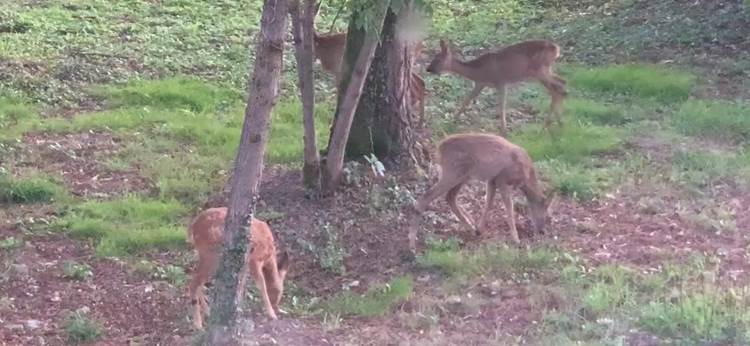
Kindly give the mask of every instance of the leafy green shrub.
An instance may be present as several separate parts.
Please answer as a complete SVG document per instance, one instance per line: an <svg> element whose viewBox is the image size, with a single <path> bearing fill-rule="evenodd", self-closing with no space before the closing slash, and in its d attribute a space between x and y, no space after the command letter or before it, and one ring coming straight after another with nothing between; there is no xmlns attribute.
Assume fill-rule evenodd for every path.
<svg viewBox="0 0 750 346"><path fill-rule="evenodd" d="M629 64L631 65L616 65L598 68L584 69L575 69L570 77L570 81L574 88L578 88L589 91L622 94L658 100L662 102L678 102L687 99L691 92L695 79L692 74L655 65Z"/></svg>

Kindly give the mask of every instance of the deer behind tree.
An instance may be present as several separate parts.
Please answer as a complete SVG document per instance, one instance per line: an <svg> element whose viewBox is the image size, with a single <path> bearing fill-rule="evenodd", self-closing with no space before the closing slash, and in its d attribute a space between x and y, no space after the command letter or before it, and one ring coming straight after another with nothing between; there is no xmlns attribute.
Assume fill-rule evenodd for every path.
<svg viewBox="0 0 750 346"><path fill-rule="evenodd" d="M289 265L288 254L284 252L277 258L275 243L269 226L264 222L253 218L248 236L248 240L252 237L252 248L248 252L244 266L239 276L239 282L235 299L239 300L244 291L246 278L248 271L258 287L268 315L272 319L277 319L278 308L283 292L283 284ZM193 323L198 330L203 328L203 312L210 313L203 287L214 275L218 266L222 248L224 225L227 214L227 207L205 209L195 217L188 229L187 242L193 245L198 255L198 262L188 287L188 293L194 308Z"/></svg>

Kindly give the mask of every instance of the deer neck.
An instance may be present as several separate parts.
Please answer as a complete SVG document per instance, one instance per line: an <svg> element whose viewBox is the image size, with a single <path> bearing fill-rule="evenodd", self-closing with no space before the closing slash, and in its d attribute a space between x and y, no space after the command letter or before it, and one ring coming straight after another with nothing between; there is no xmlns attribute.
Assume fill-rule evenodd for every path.
<svg viewBox="0 0 750 346"><path fill-rule="evenodd" d="M540 188L534 171L532 171L526 182L525 182L521 188L530 203L538 204L544 202L545 197Z"/></svg>
<svg viewBox="0 0 750 346"><path fill-rule="evenodd" d="M471 65L467 62L454 57L451 60L449 67L449 71L456 74L473 81L475 81L486 77L482 71L482 69Z"/></svg>

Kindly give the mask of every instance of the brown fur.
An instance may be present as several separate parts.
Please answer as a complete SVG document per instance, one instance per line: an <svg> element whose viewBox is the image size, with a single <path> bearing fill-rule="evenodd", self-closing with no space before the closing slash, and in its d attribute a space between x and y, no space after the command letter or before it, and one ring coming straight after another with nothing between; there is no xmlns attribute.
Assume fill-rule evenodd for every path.
<svg viewBox="0 0 750 346"><path fill-rule="evenodd" d="M452 211L466 227L475 228L477 233L484 229L487 215L492 207L496 188L500 190L505 205L512 238L515 243L520 243L516 228L512 197L510 187L519 187L525 194L529 203L531 220L536 233L542 233L549 221L549 211L550 201L544 197L538 183L532 161L524 149L499 136L486 134L475 134L469 133L449 136L439 144L437 161L441 168L440 180L424 194L417 202L415 207L420 214L436 199L444 195ZM486 182L486 202L478 224L474 223L464 210L458 205L456 200L461 187L472 178Z"/></svg>
<svg viewBox="0 0 750 346"><path fill-rule="evenodd" d="M216 272L220 258L223 241L224 224L227 213L227 207L207 209L198 214L192 222L188 230L187 242L193 245L198 255L198 262L188 287L188 293L194 306L193 323L197 329L202 329L203 323L202 312L210 313L206 297L203 288L210 280ZM246 278L248 271L258 287L268 315L272 319L277 319L278 306L283 293L283 284L289 264L288 257L285 251L277 260L275 243L270 229L265 222L253 218L250 229L252 240L252 247L248 252L245 265L240 274L236 299L240 299L244 291Z"/></svg>
<svg viewBox="0 0 750 346"><path fill-rule="evenodd" d="M544 85L551 97L550 111L556 118L559 123L562 111L562 100L567 94L565 89L566 81L553 72L552 68L556 60L560 55L560 48L555 43L544 40L535 40L525 41L505 47L498 51L484 54L470 61L462 61L458 59L445 42L440 40L441 50L433 59L428 67L427 72L438 74L449 72L457 74L474 82L476 86L465 99L455 115L460 115L472 100L476 98L485 87L498 88L502 98L499 103L500 113L501 131L505 133L507 126L505 118L504 102L506 85L525 81L531 79L536 79ZM551 121L551 117L546 122L547 127Z"/></svg>
<svg viewBox="0 0 750 346"><path fill-rule="evenodd" d="M321 63L323 70L334 75L337 87L340 82L342 65L346 44L347 35L345 32L320 35L316 32L314 35L314 48L316 57ZM426 90L424 81L416 72L412 72L411 77L411 87L409 91L412 100L412 104L419 107L420 115L424 117L424 101ZM423 46L422 42L418 42L413 53L417 58L421 53Z"/></svg>

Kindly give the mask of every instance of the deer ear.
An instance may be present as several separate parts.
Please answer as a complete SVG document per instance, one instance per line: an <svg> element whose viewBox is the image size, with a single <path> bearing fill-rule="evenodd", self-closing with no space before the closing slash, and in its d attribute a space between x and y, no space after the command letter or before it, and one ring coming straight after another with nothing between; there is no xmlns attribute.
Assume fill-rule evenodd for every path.
<svg viewBox="0 0 750 346"><path fill-rule="evenodd" d="M440 43L440 47L443 52L447 51L448 49L447 45L445 41L441 39L439 43Z"/></svg>

